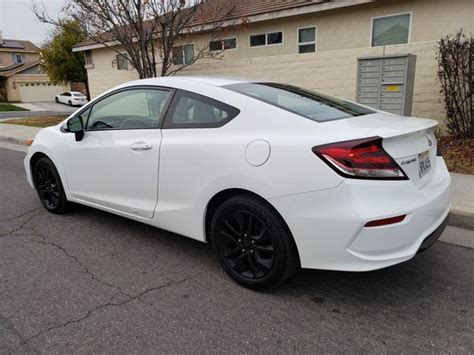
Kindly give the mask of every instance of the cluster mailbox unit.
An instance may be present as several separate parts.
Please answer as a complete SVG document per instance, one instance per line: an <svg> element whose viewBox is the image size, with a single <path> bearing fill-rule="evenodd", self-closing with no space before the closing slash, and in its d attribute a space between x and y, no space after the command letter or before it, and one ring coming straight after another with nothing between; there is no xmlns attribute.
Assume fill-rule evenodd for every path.
<svg viewBox="0 0 474 355"><path fill-rule="evenodd" d="M416 56L411 54L358 58L357 86L356 102L384 111L400 115L407 116L411 115L413 95L413 91L416 61Z"/></svg>

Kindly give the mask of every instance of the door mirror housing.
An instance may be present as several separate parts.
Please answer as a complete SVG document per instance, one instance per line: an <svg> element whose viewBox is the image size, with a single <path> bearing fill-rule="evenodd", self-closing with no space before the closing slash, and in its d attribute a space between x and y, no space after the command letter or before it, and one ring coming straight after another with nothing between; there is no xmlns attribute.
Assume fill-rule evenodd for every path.
<svg viewBox="0 0 474 355"><path fill-rule="evenodd" d="M74 116L74 117L68 120L67 123L67 127L68 131L75 134L76 141L80 141L83 139L84 135L84 128L81 116Z"/></svg>

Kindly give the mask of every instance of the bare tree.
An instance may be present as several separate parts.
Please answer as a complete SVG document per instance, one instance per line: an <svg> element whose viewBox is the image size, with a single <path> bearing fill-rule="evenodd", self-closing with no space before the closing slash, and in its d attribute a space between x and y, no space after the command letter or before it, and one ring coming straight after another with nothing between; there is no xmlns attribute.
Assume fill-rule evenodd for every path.
<svg viewBox="0 0 474 355"><path fill-rule="evenodd" d="M459 30L455 35L443 37L439 42L438 49L438 76L441 86L441 92L444 97L447 119L447 127L451 135L456 136L467 136L474 137L473 97L474 81L474 75L473 71L474 61L474 39L471 34L470 38L466 36L463 30Z"/></svg>
<svg viewBox="0 0 474 355"><path fill-rule="evenodd" d="M176 48L184 48L198 34L204 32L208 33L210 41L220 37L227 27L237 24L239 20L234 17L234 8L230 1L208 0L72 0L61 12L65 15L59 18L54 18L48 15L44 6L32 5L32 10L38 19L42 22L61 27L69 20L74 20L80 24L81 30L92 42L100 44L113 50L120 56L124 57L124 52L129 63L137 72L140 78L156 77L158 73L162 76L172 75L203 58L210 57L219 58L222 51L209 51L209 41L194 50L194 55L179 66L174 65ZM157 71L157 65L161 65L161 70Z"/></svg>

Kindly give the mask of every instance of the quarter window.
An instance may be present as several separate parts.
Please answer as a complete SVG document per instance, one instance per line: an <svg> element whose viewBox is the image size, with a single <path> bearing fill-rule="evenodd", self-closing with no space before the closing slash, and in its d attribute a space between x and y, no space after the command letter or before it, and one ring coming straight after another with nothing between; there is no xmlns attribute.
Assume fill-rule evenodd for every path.
<svg viewBox="0 0 474 355"><path fill-rule="evenodd" d="M316 52L316 28L314 27L310 27L308 28L303 28L298 30L298 52L301 53L309 53Z"/></svg>
<svg viewBox="0 0 474 355"><path fill-rule="evenodd" d="M272 32L260 34L252 35L250 37L250 46L253 47L279 44L283 43L283 32L279 31L280 32Z"/></svg>
<svg viewBox="0 0 474 355"><path fill-rule="evenodd" d="M179 65L190 64L194 61L194 45L192 44L188 44L188 45L173 47L173 62L175 65Z"/></svg>
<svg viewBox="0 0 474 355"><path fill-rule="evenodd" d="M237 40L234 36L234 38L230 38L221 40L217 40L209 42L209 50L212 51L221 51L231 49L236 49L237 47Z"/></svg>
<svg viewBox="0 0 474 355"><path fill-rule="evenodd" d="M372 46L381 46L408 43L410 26L410 14L403 14L401 15L388 16L373 19L372 28Z"/></svg>
<svg viewBox="0 0 474 355"><path fill-rule="evenodd" d="M167 101L170 94L169 90L159 89L132 89L113 94L100 101L93 106L86 124L86 130L127 129L139 129L158 128L158 123Z"/></svg>
<svg viewBox="0 0 474 355"><path fill-rule="evenodd" d="M213 128L222 126L238 115L240 111L233 107L223 103L201 95L183 91L179 91L175 96L164 124L164 128Z"/></svg>

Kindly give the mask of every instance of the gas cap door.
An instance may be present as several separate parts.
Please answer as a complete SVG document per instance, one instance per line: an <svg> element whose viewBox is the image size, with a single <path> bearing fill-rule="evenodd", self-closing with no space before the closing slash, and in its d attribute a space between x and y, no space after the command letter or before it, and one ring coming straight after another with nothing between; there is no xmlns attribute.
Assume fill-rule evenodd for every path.
<svg viewBox="0 0 474 355"><path fill-rule="evenodd" d="M247 145L246 152L246 159L249 164L256 167L264 165L268 160L270 156L271 150L270 143L265 140L254 140Z"/></svg>

